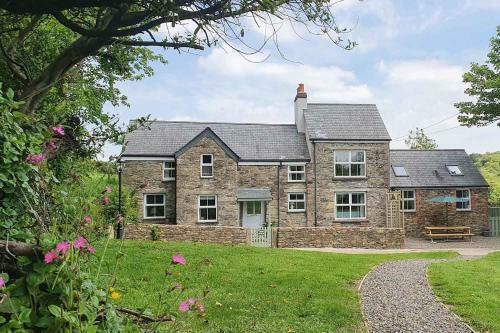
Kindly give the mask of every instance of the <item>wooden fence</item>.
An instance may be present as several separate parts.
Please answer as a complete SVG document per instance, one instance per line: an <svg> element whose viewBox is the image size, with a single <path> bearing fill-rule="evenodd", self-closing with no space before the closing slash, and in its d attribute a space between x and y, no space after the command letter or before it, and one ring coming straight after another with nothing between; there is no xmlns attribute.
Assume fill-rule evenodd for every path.
<svg viewBox="0 0 500 333"><path fill-rule="evenodd" d="M490 235L493 236L500 236L500 207L489 207L489 225Z"/></svg>

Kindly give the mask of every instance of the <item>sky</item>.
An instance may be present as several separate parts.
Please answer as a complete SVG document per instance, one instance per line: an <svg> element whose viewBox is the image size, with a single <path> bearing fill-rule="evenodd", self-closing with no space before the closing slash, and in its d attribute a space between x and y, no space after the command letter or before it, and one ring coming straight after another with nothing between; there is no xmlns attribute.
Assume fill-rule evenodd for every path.
<svg viewBox="0 0 500 333"><path fill-rule="evenodd" d="M190 53L160 50L168 61L167 65L153 64L155 75L141 81L120 83L119 88L128 98L130 107L105 105L105 110L118 115L123 123L141 116L150 115L152 119L173 120L273 123L294 123L293 101L298 83L304 83L309 103L376 103L392 139L391 148L406 148L404 140L409 131L417 127L422 128L443 149L464 148L469 154L500 150L500 127L493 125L477 128L460 127L456 117L458 111L452 104L470 99L464 93L465 86L462 82L462 76L469 68L471 62L484 63L489 49L489 40L496 32L496 26L500 24L500 0L438 1L345 0L337 3L331 7L338 24L350 30L346 37L360 44L352 50L345 50L335 45L325 37L308 34L302 27L283 24L278 33L278 48L271 42L258 54L251 57L250 61L227 48L217 47ZM256 45L267 35L263 28L247 21L245 40ZM103 157L121 152L119 147L107 145ZM159 33L166 33L168 28L163 26Z"/></svg>

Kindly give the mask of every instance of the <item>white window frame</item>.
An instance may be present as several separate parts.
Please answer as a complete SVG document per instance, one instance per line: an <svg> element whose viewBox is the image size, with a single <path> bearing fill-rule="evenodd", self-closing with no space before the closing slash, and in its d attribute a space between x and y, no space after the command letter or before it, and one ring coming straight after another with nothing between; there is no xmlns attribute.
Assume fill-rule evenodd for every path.
<svg viewBox="0 0 500 333"><path fill-rule="evenodd" d="M163 161L162 166L162 177L163 181L171 181L175 180L175 176L176 168L175 161ZM167 176L169 171L173 171L172 170L174 171L174 177L165 177L165 173L167 170ZM167 163L168 164L171 163L173 164L173 167L167 167Z"/></svg>
<svg viewBox="0 0 500 333"><path fill-rule="evenodd" d="M360 220L366 220L367 218L367 192L361 191L357 191L351 192L343 191L341 192L335 192L334 198L335 202L334 201L335 207L335 220L341 220L339 221L346 220L355 220L353 221ZM365 216L364 217L337 217L337 207L340 207L338 206L346 207L350 207L352 208L353 206L360 207L364 207ZM363 194L364 196L364 203L362 204L352 204L352 195L355 194ZM348 194L349 196L349 203L347 204L337 204L337 195L341 195L339 194ZM352 215L352 209L350 209L350 216Z"/></svg>
<svg viewBox="0 0 500 333"><path fill-rule="evenodd" d="M144 193L143 198L143 218L146 219L159 219L166 218L166 195L163 193ZM163 206L164 208L164 212L163 216L147 216L147 207L160 207L158 206ZM161 195L163 198L163 204L147 204L147 196L149 196L150 195Z"/></svg>
<svg viewBox="0 0 500 333"><path fill-rule="evenodd" d="M366 178L367 169L366 160L366 151L361 149L354 149L350 150L340 149L334 151L334 177L337 178ZM348 165L349 167L349 176L337 176L336 171L336 165ZM356 176L352 176L351 173L351 165L364 165L364 174L362 175ZM336 159L337 152L348 152L349 154L349 161L347 162L337 162ZM352 152L363 152L363 162L352 162Z"/></svg>
<svg viewBox="0 0 500 333"><path fill-rule="evenodd" d="M288 196L288 212L305 212L306 210L306 193L304 192L291 192L293 193L288 193L287 198ZM289 204L294 202L303 202L304 204L304 208L302 209L291 209ZM298 195L303 195L303 199L302 200L294 199L293 200L289 197L293 194L294 195L300 194Z"/></svg>
<svg viewBox="0 0 500 333"><path fill-rule="evenodd" d="M199 195L198 198L198 222L201 223L208 223L217 222L218 220L218 204L217 195L209 195L203 194L205 195ZM201 220L201 210L202 208L206 209L207 208L215 208L215 215L216 215L214 220ZM214 206L200 206L201 198L204 197L213 197L215 198L215 202Z"/></svg>
<svg viewBox="0 0 500 333"><path fill-rule="evenodd" d="M304 164L292 164L288 165L288 182L305 182L306 180L305 168L306 168ZM293 180L291 177L292 174L301 174L303 179L297 180ZM304 169L301 171L293 171L292 172L291 167L301 167Z"/></svg>
<svg viewBox="0 0 500 333"><path fill-rule="evenodd" d="M214 159L213 154L202 154L200 157L200 174L201 178L213 178L214 176ZM210 166L212 171L211 176L203 175L203 167L205 166ZM203 163L203 157L206 156L211 156L211 163Z"/></svg>
<svg viewBox="0 0 500 333"><path fill-rule="evenodd" d="M467 191L468 195L467 200L468 198L468 208L458 208L458 201L456 204L456 211L470 211L472 210L472 206L471 193L470 189L466 188L457 188L455 191L455 196L457 196L458 197L456 192L459 191Z"/></svg>
<svg viewBox="0 0 500 333"><path fill-rule="evenodd" d="M403 207L402 205L403 212L416 212L416 193L415 189L404 189L406 190L401 190L401 196L403 203ZM413 201L414 203L414 209L405 209L404 206L405 208L404 203L407 201ZM404 193L405 192L413 192L413 198L405 198Z"/></svg>

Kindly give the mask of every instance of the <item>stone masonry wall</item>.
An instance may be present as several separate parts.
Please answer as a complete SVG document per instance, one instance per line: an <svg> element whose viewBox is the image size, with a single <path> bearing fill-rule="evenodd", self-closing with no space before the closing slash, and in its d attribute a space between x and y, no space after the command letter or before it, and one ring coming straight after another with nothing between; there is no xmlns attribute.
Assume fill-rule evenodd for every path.
<svg viewBox="0 0 500 333"><path fill-rule="evenodd" d="M162 223L175 224L175 181L162 181L163 168L162 161L132 161L128 160L125 164L122 177L124 185L133 191L139 207L138 213L139 219L143 220L150 223ZM159 194L166 194L166 207L165 205L166 215L166 219L144 219L144 193Z"/></svg>
<svg viewBox="0 0 500 333"><path fill-rule="evenodd" d="M177 172L176 176L178 201L176 208L178 225L193 225L198 224L198 195L217 195L217 224L225 226L239 226L237 194L238 182L237 162L232 159L223 149L212 140L208 138L203 138L199 142L177 158ZM214 175L212 178L202 178L200 174L200 156L203 154L213 154Z"/></svg>
<svg viewBox="0 0 500 333"><path fill-rule="evenodd" d="M389 188L390 175L389 148L389 143L327 143L316 143L317 183L317 215L318 226L331 226L329 225L384 227L386 226L386 194ZM334 150L364 150L366 153L366 177L353 179L337 178L334 177ZM353 191L367 192L366 199L367 219L360 221L339 220L335 219L335 192L351 192Z"/></svg>
<svg viewBox="0 0 500 333"><path fill-rule="evenodd" d="M401 248L404 244L404 235L402 229L345 227L303 227L297 228L282 227L274 229L274 242L273 246L290 248L297 247L335 247L348 248L352 247L373 248ZM156 228L159 239L166 241L187 241L226 244L250 244L250 230L241 227L186 225L158 225L146 223L126 225L125 232L125 239L151 240L151 228Z"/></svg>
<svg viewBox="0 0 500 333"><path fill-rule="evenodd" d="M146 223L126 225L124 236L125 239L146 240L151 240L151 228L156 228L159 239L166 241L187 241L208 243L229 244L249 244L249 234L247 229L239 227L202 226L190 225L158 225Z"/></svg>
<svg viewBox="0 0 500 333"><path fill-rule="evenodd" d="M285 247L289 248L298 247L309 247L318 248L325 247L348 248L356 247L357 248L402 248L404 245L404 233L402 229L351 227L312 227L308 228L279 228L277 238L278 247Z"/></svg>
<svg viewBox="0 0 500 333"><path fill-rule="evenodd" d="M480 235L482 230L488 226L488 189L484 188L468 188L471 193L471 211L457 211L455 204L448 204L448 220L446 220L446 206L442 203L432 203L425 201L433 197L440 196L455 196L455 189L416 189L416 212L405 212L405 231L407 236L423 237L424 227L429 226L468 226L472 227L472 232L477 235Z"/></svg>

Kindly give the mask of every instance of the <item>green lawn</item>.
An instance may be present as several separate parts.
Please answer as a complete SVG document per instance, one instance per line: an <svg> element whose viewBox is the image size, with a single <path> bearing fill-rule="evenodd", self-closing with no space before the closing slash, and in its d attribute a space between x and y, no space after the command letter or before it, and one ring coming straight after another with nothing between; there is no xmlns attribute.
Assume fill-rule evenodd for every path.
<svg viewBox="0 0 500 333"><path fill-rule="evenodd" d="M500 332L500 251L489 255L479 260L469 261L457 261L439 264L432 264L429 270L429 278L435 292L442 300L445 303L451 306L452 310L459 315L473 327L484 332Z"/></svg>
<svg viewBox="0 0 500 333"><path fill-rule="evenodd" d="M357 292L357 284L370 269L381 262L400 259L452 257L453 253L436 253L401 255L350 255L248 247L142 241L124 241L122 250L123 256L116 271L118 281L115 288L123 293L123 297L118 303L129 308L157 308L158 293L166 289L169 281L181 283L189 288L181 298L200 295L206 286L210 291L205 299L206 313L204 319L194 319L192 314L181 314L176 310L180 300L176 299L170 312L178 318L176 325L179 332L215 332L219 333L240 332L293 332L297 333L314 332L364 332L364 327ZM111 241L102 271L110 275L114 270L114 258L119 248L119 241ZM176 253L184 255L188 263L185 267L176 266L174 275L166 276L165 271L169 264L171 256ZM98 254L102 253L104 247L100 247Z"/></svg>

